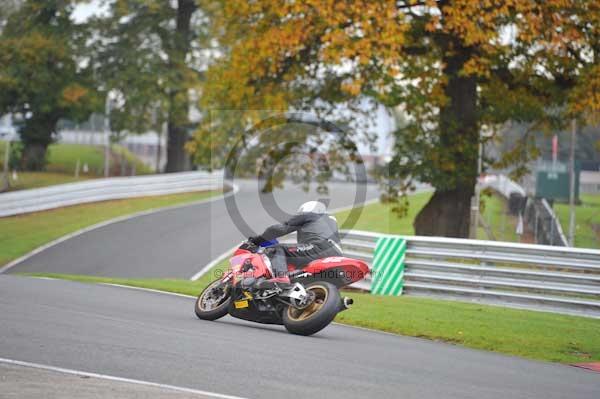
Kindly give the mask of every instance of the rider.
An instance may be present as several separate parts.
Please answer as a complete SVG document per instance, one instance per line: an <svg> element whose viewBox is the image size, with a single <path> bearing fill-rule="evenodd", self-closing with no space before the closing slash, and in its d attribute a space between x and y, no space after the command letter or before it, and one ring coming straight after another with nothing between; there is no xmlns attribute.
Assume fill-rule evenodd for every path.
<svg viewBox="0 0 600 399"><path fill-rule="evenodd" d="M278 244L268 248L267 253L271 260L274 274L273 278L262 283L260 288L272 287L277 283L284 285L290 284L287 265L291 264L297 269L304 267L311 261L331 256L340 256L342 252L337 222L334 216L328 215L326 205L319 201L310 201L301 205L296 214L284 223L275 224L267 228L261 235L250 237L249 241L257 245L291 233L297 231L297 244Z"/></svg>

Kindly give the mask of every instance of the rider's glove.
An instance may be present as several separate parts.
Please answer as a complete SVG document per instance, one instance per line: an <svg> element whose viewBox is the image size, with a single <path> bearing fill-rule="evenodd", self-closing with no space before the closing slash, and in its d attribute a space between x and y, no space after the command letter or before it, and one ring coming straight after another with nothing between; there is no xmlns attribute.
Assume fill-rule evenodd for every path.
<svg viewBox="0 0 600 399"><path fill-rule="evenodd" d="M249 237L248 240L250 242L256 245L260 245L262 243L266 241L262 236L258 235L258 236Z"/></svg>

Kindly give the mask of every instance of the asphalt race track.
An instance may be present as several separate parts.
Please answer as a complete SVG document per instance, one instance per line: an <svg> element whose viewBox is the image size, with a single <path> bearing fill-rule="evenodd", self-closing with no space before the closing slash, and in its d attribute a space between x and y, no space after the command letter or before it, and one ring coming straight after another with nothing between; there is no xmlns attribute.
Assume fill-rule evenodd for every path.
<svg viewBox="0 0 600 399"><path fill-rule="evenodd" d="M500 398L598 398L600 379L598 374L568 366L530 361L414 338L402 337L333 324L312 338L288 335L281 326L266 326L239 321L228 317L216 322L199 321L193 314L193 299L111 286L3 275L0 279L0 357L128 378L251 398L366 398Z"/></svg>
<svg viewBox="0 0 600 399"><path fill-rule="evenodd" d="M0 358L228 395L250 398L431 398L600 398L600 374L568 366L531 361L419 339L398 336L333 324L311 338L289 335L282 326L257 325L228 317L216 322L199 321L194 315L192 298L104 285L95 285L2 274L0 278ZM39 253L13 268L9 272L50 272L129 277L172 277L189 278L208 262L240 241L248 232L240 231L221 198L211 202L172 209L108 225L77 236ZM130 391L131 397L149 397L151 388L132 388L128 385L90 380L77 385L75 377L59 379L51 372L4 364L0 369L0 394L20 391L19 381L36 378L47 380L56 396L84 397L101 392L108 398L117 392ZM243 181L234 197L246 221L260 230L274 220L263 208L254 183ZM287 211L292 211L302 202L315 196L290 187L275 193L276 202ZM331 188L331 208L351 205L355 196L352 185L336 184ZM69 381L69 391L62 391L58 381ZM368 198L377 197L376 187L369 187ZM162 397L166 391L156 388L153 397ZM35 397L36 386L28 385L31 397ZM186 393L186 397L219 397Z"/></svg>
<svg viewBox="0 0 600 399"><path fill-rule="evenodd" d="M151 278L190 278L209 262L254 232L241 231L234 221L240 220L227 207L223 198L213 201L166 210L108 225L88 232L70 239L41 252L12 268L9 272L39 272L77 274L116 277ZM335 183L329 184L330 196L318 195L313 188L308 193L290 183L286 184L285 189L276 189L273 196L276 205L267 201L271 197L259 194L257 181L237 181L239 190L233 197L244 220L258 233L281 217L277 212L277 207L288 213L293 213L302 202L317 198L326 198L330 200L330 209L353 205L357 189L355 184ZM377 185L367 185L364 190L367 199L378 198Z"/></svg>

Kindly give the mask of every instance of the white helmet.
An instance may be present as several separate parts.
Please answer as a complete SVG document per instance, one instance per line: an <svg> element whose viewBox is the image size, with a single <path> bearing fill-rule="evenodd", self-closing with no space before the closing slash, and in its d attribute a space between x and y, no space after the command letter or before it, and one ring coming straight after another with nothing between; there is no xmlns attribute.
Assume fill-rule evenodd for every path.
<svg viewBox="0 0 600 399"><path fill-rule="evenodd" d="M297 213L313 213L322 214L326 213L327 209L326 205L323 203L319 201L310 201L303 203L298 209Z"/></svg>

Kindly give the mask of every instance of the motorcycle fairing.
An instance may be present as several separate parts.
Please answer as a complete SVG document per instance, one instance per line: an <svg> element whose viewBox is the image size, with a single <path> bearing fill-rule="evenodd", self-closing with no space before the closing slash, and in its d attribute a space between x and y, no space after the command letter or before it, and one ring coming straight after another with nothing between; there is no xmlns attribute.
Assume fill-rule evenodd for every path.
<svg viewBox="0 0 600 399"><path fill-rule="evenodd" d="M232 289L232 300L229 306L228 311L231 316L242 319L256 322L264 324L275 324L282 325L283 323L280 314L280 309L278 309L269 301L260 301L248 298L245 290L241 288L239 284L235 284ZM236 308L235 301L248 300L248 306L243 308Z"/></svg>
<svg viewBox="0 0 600 399"><path fill-rule="evenodd" d="M351 284L357 281L363 280L369 271L369 267L365 262L355 259L339 256L335 256L316 260L308 264L303 270L312 274L312 279L328 281L339 287Z"/></svg>

